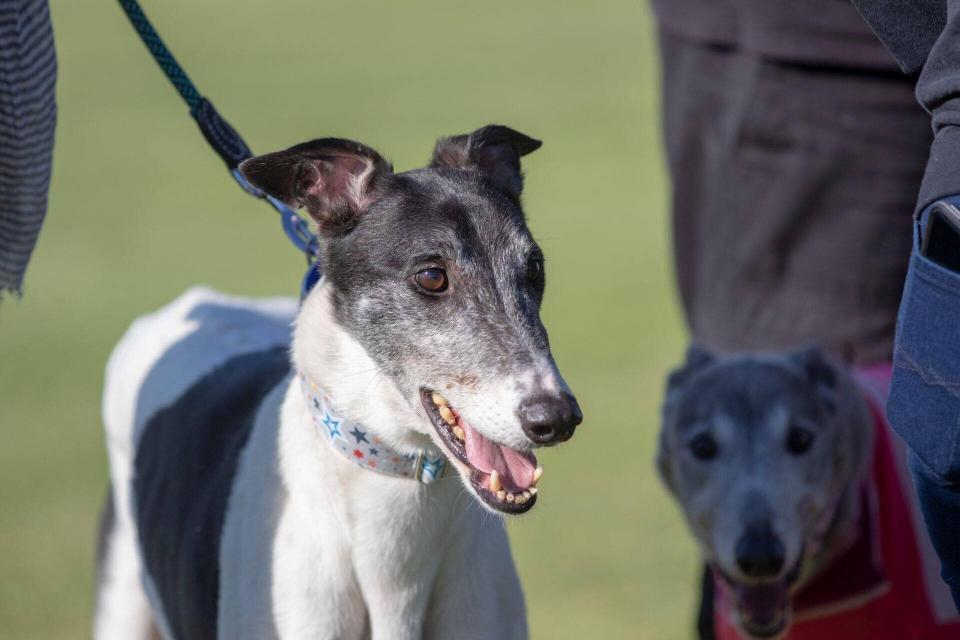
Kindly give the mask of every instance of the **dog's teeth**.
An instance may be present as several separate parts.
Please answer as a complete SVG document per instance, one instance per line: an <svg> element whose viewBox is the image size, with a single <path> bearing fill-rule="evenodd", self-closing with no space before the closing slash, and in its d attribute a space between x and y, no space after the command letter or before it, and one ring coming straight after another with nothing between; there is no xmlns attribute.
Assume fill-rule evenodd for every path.
<svg viewBox="0 0 960 640"><path fill-rule="evenodd" d="M516 496L515 501L517 504L524 504L527 500L527 498L522 494L520 494Z"/></svg>
<svg viewBox="0 0 960 640"><path fill-rule="evenodd" d="M522 497L524 501L528 500L531 496L532 495L529 490L525 490L522 494Z"/></svg>
<svg viewBox="0 0 960 640"><path fill-rule="evenodd" d="M496 470L492 470L490 474L489 481L489 490L495 493L501 490L502 486L500 480L498 472Z"/></svg>
<svg viewBox="0 0 960 640"><path fill-rule="evenodd" d="M441 417L447 424L452 426L456 422L453 412L445 405L441 405L439 408L439 413Z"/></svg>
<svg viewBox="0 0 960 640"><path fill-rule="evenodd" d="M539 481L543 474L543 466L539 466L534 470L533 474L531 486L535 487Z"/></svg>
<svg viewBox="0 0 960 640"><path fill-rule="evenodd" d="M514 502L516 496L512 493L507 493L506 496L506 500L509 504L510 503Z"/></svg>
<svg viewBox="0 0 960 640"><path fill-rule="evenodd" d="M446 406L447 402L443 396L438 393L433 392L431 398L434 404L438 406Z"/></svg>
<svg viewBox="0 0 960 640"><path fill-rule="evenodd" d="M462 427L458 426L453 426L452 430L454 434L459 440L464 441L465 439L465 432Z"/></svg>
<svg viewBox="0 0 960 640"><path fill-rule="evenodd" d="M530 486L527 491L532 495L536 495L538 491L537 487L533 486Z"/></svg>
<svg viewBox="0 0 960 640"><path fill-rule="evenodd" d="M506 491L502 489L498 491L497 490L496 495L497 499L502 502L505 500L506 496Z"/></svg>

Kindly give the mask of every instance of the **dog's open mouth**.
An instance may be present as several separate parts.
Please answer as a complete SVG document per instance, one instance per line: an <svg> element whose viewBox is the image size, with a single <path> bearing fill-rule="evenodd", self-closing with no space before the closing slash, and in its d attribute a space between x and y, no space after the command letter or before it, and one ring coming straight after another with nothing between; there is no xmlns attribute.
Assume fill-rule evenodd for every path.
<svg viewBox="0 0 960 640"><path fill-rule="evenodd" d="M738 582L716 567L715 571L721 576L735 606L742 631L753 638L764 639L780 638L787 630L791 621L790 591L799 576L803 555L802 553L793 568L783 577L777 581L753 582Z"/></svg>
<svg viewBox="0 0 960 640"><path fill-rule="evenodd" d="M469 470L469 479L475 491L487 505L498 511L509 514L523 513L531 509L536 502L537 484L543 472L534 455L528 451L521 451L498 444L487 438L471 427L457 412L442 395L434 391L423 389L421 393L423 405L445 447L450 455Z"/></svg>

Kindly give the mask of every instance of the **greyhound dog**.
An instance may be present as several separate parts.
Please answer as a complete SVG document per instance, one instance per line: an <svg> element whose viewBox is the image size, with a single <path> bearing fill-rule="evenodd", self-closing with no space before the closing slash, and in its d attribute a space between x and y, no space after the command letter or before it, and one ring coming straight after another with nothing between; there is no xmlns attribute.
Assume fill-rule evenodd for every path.
<svg viewBox="0 0 960 640"><path fill-rule="evenodd" d="M657 464L662 478L678 502L707 561L728 588L736 609L738 626L748 637L769 638L780 634L790 625L790 592L819 570L852 529L857 516L860 480L865 477L873 443L873 423L861 396L851 379L815 349L793 354L717 358L695 346L689 350L686 365L669 376Z"/></svg>
<svg viewBox="0 0 960 640"><path fill-rule="evenodd" d="M679 504L714 577L708 577L700 623L701 638L809 638L819 640L907 640L960 638L960 624L943 583L937 579L935 557L916 505L901 445L882 416L890 366L848 370L814 347L791 353L751 354L717 357L696 346L690 348L685 365L669 376L657 462L662 479Z"/></svg>
<svg viewBox="0 0 960 640"><path fill-rule="evenodd" d="M251 301L197 289L134 323L112 354L107 368L104 408L112 487L102 524L95 636L100 639L174 638L497 639L526 637L525 605L501 517L533 509L542 471L531 449L566 441L581 421L581 411L553 360L539 312L545 285L543 255L529 232L522 210L520 158L540 147L540 142L509 128L494 125L438 141L429 167L398 174L375 150L353 141L323 138L248 160L239 169L250 184L294 207L303 207L316 223L322 243L324 277L299 305L287 299Z"/></svg>

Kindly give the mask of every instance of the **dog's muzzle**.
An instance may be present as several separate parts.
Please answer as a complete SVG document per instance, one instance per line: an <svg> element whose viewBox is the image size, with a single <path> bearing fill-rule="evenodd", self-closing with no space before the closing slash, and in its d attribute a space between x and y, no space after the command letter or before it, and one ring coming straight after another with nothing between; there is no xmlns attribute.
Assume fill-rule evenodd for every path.
<svg viewBox="0 0 960 640"><path fill-rule="evenodd" d="M538 490L537 485L544 473L532 451L514 449L490 440L471 427L440 393L425 389L421 393L422 403L441 441L453 459L465 468L472 488L483 501L494 510L509 514L523 513L532 508L536 501Z"/></svg>

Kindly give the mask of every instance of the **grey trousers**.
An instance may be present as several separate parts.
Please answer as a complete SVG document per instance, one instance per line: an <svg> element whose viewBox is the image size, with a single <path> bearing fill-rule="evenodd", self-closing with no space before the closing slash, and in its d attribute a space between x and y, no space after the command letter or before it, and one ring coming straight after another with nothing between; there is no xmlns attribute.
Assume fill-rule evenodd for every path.
<svg viewBox="0 0 960 640"><path fill-rule="evenodd" d="M675 267L684 310L694 340L718 352L781 349L816 343L855 363L891 359L897 310L911 248L912 213L931 141L929 117L914 100L912 79L896 73L782 63L728 47L713 46L661 32L665 146L673 185L672 208Z"/></svg>

